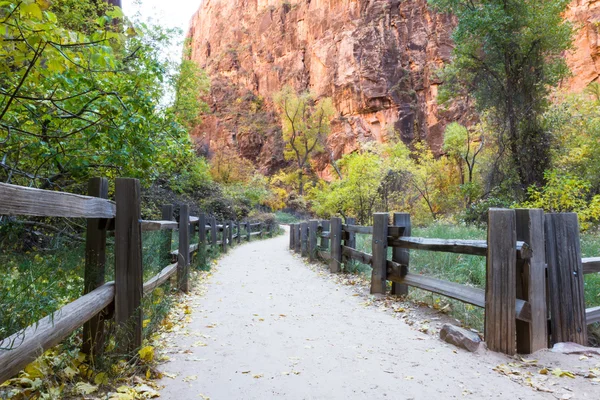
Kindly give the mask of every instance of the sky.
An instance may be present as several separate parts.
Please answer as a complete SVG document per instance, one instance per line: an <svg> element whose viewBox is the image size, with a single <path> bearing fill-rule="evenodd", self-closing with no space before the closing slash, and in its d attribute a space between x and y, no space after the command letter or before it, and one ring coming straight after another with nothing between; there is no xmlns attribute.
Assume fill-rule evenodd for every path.
<svg viewBox="0 0 600 400"><path fill-rule="evenodd" d="M141 20L145 21L149 19L156 24L168 27L176 27L182 29L182 34L178 41L180 43L173 47L169 52L169 57L175 61L181 59L181 46L184 38L187 31L189 22L192 16L197 10L202 2L202 0L122 0L122 7L124 12L128 17L133 18L139 13L141 17Z"/></svg>

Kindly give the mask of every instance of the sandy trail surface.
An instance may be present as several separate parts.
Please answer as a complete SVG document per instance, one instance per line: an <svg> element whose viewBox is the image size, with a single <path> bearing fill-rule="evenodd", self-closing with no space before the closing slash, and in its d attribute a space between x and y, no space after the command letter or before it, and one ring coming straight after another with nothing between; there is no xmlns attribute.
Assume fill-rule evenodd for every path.
<svg viewBox="0 0 600 400"><path fill-rule="evenodd" d="M288 252L288 239L286 235L237 246L220 259L214 273L194 303L191 322L171 340L167 350L170 360L159 368L172 378L163 378L159 383L166 386L161 392L162 399L315 399L449 399L461 398L482 399L551 399L556 397L519 384L493 370L497 364L511 362L508 358L494 353L472 354L444 343L435 336L422 333L392 315L364 305L365 297L352 292L351 287L337 284L308 267L304 260Z"/></svg>

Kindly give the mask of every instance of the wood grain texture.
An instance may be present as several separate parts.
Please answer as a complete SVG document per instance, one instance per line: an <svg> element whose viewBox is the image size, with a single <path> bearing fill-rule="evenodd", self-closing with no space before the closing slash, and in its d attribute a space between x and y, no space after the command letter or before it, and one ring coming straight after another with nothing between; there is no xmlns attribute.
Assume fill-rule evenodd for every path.
<svg viewBox="0 0 600 400"><path fill-rule="evenodd" d="M189 221L189 206L185 204L180 205L179 218L179 243L177 263L178 263L177 274L178 289L184 293L188 293L190 288L189 281L190 250Z"/></svg>
<svg viewBox="0 0 600 400"><path fill-rule="evenodd" d="M204 266L207 262L207 242L206 227L207 219L205 213L200 213L198 217L199 218L198 227L199 227L198 234L198 255L200 259L200 265Z"/></svg>
<svg viewBox="0 0 600 400"><path fill-rule="evenodd" d="M300 225L301 251L301 256L304 257L308 256L308 223L303 221Z"/></svg>
<svg viewBox="0 0 600 400"><path fill-rule="evenodd" d="M294 250L295 248L295 233L294 224L290 224L289 227L289 248L290 250Z"/></svg>
<svg viewBox="0 0 600 400"><path fill-rule="evenodd" d="M172 275L176 274L178 266L178 263L174 263L164 268L157 274L151 278L143 284L143 291L144 295L148 294L161 285L167 281Z"/></svg>
<svg viewBox="0 0 600 400"><path fill-rule="evenodd" d="M577 214L573 213L545 214L546 255L551 319L551 335L552 343L565 342L573 342L583 345L587 345L587 327L584 295L583 272Z"/></svg>
<svg viewBox="0 0 600 400"><path fill-rule="evenodd" d="M310 261L315 261L317 258L317 233L319 222L318 220L310 220L308 226L308 231L309 235L308 244L308 252Z"/></svg>
<svg viewBox="0 0 600 400"><path fill-rule="evenodd" d="M84 294L88 294L105 283L106 261L106 230L102 228L106 223L107 219L87 218L86 243L85 261L84 282ZM100 312L85 323L83 329L82 348L82 352L88 355L93 359L97 355L102 353L105 341L104 328L105 312ZM88 183L88 195L105 199L108 198L108 180L105 178L91 178Z"/></svg>
<svg viewBox="0 0 600 400"><path fill-rule="evenodd" d="M242 239L241 229L241 222L239 221L237 221L237 243L240 244Z"/></svg>
<svg viewBox="0 0 600 400"><path fill-rule="evenodd" d="M517 240L530 244L532 251L532 257L527 260L517 260L517 298L530 302L532 317L530 322L517 321L516 325L517 335L517 352L521 354L529 354L541 349L548 347L546 292L546 271L544 225L544 212L540 209L515 209L516 219Z"/></svg>
<svg viewBox="0 0 600 400"><path fill-rule="evenodd" d="M361 252L353 248L342 246L342 253L345 258L355 260L359 262L367 265L371 265L372 261L372 255L367 253Z"/></svg>
<svg viewBox="0 0 600 400"><path fill-rule="evenodd" d="M142 345L142 318L141 301L143 294L142 248L141 231L141 193L139 181L135 179L117 178L115 191L116 205L115 232L115 320L124 333L123 338L124 342L118 345L125 352L130 352Z"/></svg>
<svg viewBox="0 0 600 400"><path fill-rule="evenodd" d="M397 238L388 237L388 245L391 247L399 247L409 249L434 251L483 256L487 256L487 242L483 240L442 239L430 238L408 237L402 237ZM532 253L530 245L521 241L515 241L516 256L520 259L531 259Z"/></svg>
<svg viewBox="0 0 600 400"><path fill-rule="evenodd" d="M46 317L22 331L16 333L11 336L0 341L0 381L3 382L13 377L26 366L50 348L58 344L70 335L75 330L103 310L113 301L115 294L115 286L113 282L107 283L59 309L52 315Z"/></svg>
<svg viewBox="0 0 600 400"><path fill-rule="evenodd" d="M517 239L516 228L516 216L514 210L500 209L489 209L488 214L488 249L486 273L485 308L485 339L489 349L495 351L510 355L515 354L516 346L516 315L515 311L516 303L516 263L517 259L515 243Z"/></svg>
<svg viewBox="0 0 600 400"><path fill-rule="evenodd" d="M217 240L218 242L217 233L217 225L215 217L211 217L211 240L212 246L217 246Z"/></svg>
<svg viewBox="0 0 600 400"><path fill-rule="evenodd" d="M152 231L169 230L173 230L178 228L178 224L174 221L150 220L141 220L141 227L142 231Z"/></svg>
<svg viewBox="0 0 600 400"><path fill-rule="evenodd" d="M171 261L170 252L171 253L173 232L169 230L164 230L161 235L161 257L164 253L163 260L165 264ZM169 204L166 204L161 206L161 216L162 220L167 221L175 222L173 216L173 205Z"/></svg>
<svg viewBox="0 0 600 400"><path fill-rule="evenodd" d="M411 219L409 213L393 213L393 223L394 233L407 237L411 237ZM392 260L404 266L405 266L407 272L409 271L410 255L408 249L395 247L392 250ZM391 295L405 296L409 294L408 284L407 284L392 281ZM388 235L394 236L390 231L388 227Z"/></svg>
<svg viewBox="0 0 600 400"><path fill-rule="evenodd" d="M589 258L582 258L583 273L586 274L596 273L600 273L600 257L593 257Z"/></svg>
<svg viewBox="0 0 600 400"><path fill-rule="evenodd" d="M373 216L372 252L372 273L370 289L370 294L386 294L387 269L387 258L389 214L387 213L375 213Z"/></svg>
<svg viewBox="0 0 600 400"><path fill-rule="evenodd" d="M233 246L233 235L235 224L236 223L232 220L229 221L228 231L228 235L229 245L232 246Z"/></svg>
<svg viewBox="0 0 600 400"><path fill-rule="evenodd" d="M320 234L320 248L323 250L328 250L329 248L329 236L325 237ZM330 221L328 220L322 220L320 226L321 224L321 228L320 232L322 233L325 232L329 233L330 227Z"/></svg>
<svg viewBox="0 0 600 400"><path fill-rule="evenodd" d="M341 272L342 258L341 245L342 247L342 222L341 218L333 217L330 221L330 252L331 256L330 263L330 272L335 273Z"/></svg>
<svg viewBox="0 0 600 400"><path fill-rule="evenodd" d="M101 198L54 191L31 188L8 184L4 183L0 183L0 215L20 215L77 218L114 218L116 214L116 207L114 202Z"/></svg>
<svg viewBox="0 0 600 400"><path fill-rule="evenodd" d="M600 322L600 307L593 307L595 308L590 308L586 309L586 323L589 325L598 322Z"/></svg>
<svg viewBox="0 0 600 400"><path fill-rule="evenodd" d="M372 234L373 230L373 226L362 226L354 225L355 220L352 218L348 218L346 222L348 222L342 226L344 231L347 232L365 234ZM352 221L347 221L350 220Z"/></svg>

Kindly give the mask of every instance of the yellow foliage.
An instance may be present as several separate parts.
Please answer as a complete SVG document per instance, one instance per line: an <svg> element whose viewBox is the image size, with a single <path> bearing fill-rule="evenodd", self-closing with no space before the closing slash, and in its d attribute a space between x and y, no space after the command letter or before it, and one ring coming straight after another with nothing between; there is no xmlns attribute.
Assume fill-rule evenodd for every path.
<svg viewBox="0 0 600 400"><path fill-rule="evenodd" d="M146 346L142 348L138 351L140 358L140 359L146 362L152 362L154 358L154 347L152 346Z"/></svg>

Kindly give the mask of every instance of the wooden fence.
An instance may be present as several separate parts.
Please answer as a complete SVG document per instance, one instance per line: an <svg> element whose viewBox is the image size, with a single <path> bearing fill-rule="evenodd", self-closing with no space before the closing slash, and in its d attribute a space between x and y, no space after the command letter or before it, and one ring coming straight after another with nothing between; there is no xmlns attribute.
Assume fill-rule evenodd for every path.
<svg viewBox="0 0 600 400"><path fill-rule="evenodd" d="M189 216L189 205L182 205L179 210L179 223L173 220L173 205L164 205L162 211L162 221L141 220L141 201L139 180L118 177L115 184L115 202L108 200L108 180L104 178L90 179L87 196L31 188L0 183L0 215L20 215L50 217L87 218L84 295L34 324L0 341L0 383L9 379L48 349L58 344L77 329L83 325L83 352L92 356L101 352L105 343L104 323L109 318L114 318L118 328L126 331L118 345L123 352L131 353L142 344L142 312L141 303L143 296L176 275L177 287L184 292L189 291L189 268L192 255L200 249L200 254L205 257L207 247L216 246L225 251L236 242L240 243L242 239L249 241L254 236L272 235L274 226L259 222L217 221L215 217L202 213L198 216ZM143 282L142 247L142 231L165 231L163 246L166 258L171 257L171 263L146 282ZM105 282L107 232L114 230L115 239L115 282ZM179 250L171 251L173 229L179 229ZM190 236L198 229L198 243L190 244Z"/></svg>
<svg viewBox="0 0 600 400"><path fill-rule="evenodd" d="M344 263L353 260L372 266L371 293L386 293L387 281L392 281L391 294L406 295L410 286L442 295L485 309L485 338L489 349L512 355L516 352L528 354L558 342L566 341L587 344L587 324L600 321L600 307L585 309L584 298L583 274L600 272L600 258L581 258L577 215L572 213L545 214L539 209L489 209L487 240L452 240L411 237L410 214L394 212L391 225L388 213L376 213L373 217L373 226L356 226L354 219L347 218L345 225L339 217L324 221L313 220L290 225L290 249L313 260L321 259L329 263L330 272L340 272ZM430 277L410 272L410 249L447 252L486 257L486 288L482 289ZM372 251L369 255L356 249L356 233L372 235ZM387 256L391 246L391 261Z"/></svg>

